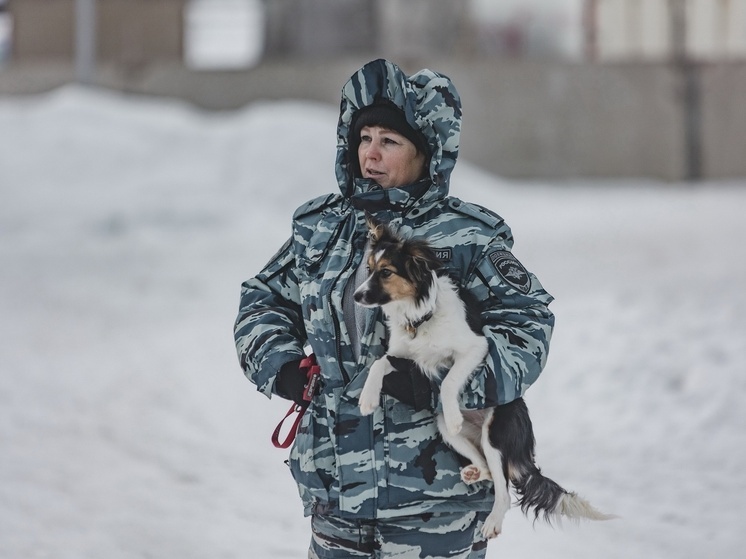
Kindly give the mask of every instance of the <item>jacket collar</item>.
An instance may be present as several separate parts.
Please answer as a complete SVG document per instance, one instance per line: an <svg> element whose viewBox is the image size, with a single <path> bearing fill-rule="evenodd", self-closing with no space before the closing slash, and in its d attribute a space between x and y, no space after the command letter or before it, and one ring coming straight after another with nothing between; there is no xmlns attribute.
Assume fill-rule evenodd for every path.
<svg viewBox="0 0 746 559"><path fill-rule="evenodd" d="M354 193L351 198L352 206L359 210L366 210L374 214L380 211L390 211L400 213L407 213L417 207L418 211L423 213L433 205L444 198L447 193L447 187L440 188L429 180L425 179L411 185L394 188L383 188L369 179L354 179Z"/></svg>

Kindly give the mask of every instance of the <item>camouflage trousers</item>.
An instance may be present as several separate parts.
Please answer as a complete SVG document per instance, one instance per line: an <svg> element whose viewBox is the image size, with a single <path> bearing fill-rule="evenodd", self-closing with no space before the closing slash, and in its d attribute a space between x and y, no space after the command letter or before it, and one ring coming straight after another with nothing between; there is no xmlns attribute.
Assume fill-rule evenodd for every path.
<svg viewBox="0 0 746 559"><path fill-rule="evenodd" d="M468 512L426 514L392 519L355 521L328 516L314 515L311 520L312 526L312 539L308 559L342 559L357 558L386 559L391 558L420 559L485 559L488 541L481 535L481 527L489 512Z"/></svg>

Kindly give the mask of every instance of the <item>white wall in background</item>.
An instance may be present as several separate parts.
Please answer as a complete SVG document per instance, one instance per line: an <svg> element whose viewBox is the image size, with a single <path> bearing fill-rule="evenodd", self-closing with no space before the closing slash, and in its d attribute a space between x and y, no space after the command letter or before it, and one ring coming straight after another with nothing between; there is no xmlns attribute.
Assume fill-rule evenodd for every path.
<svg viewBox="0 0 746 559"><path fill-rule="evenodd" d="M264 38L264 12L261 0L191 0L187 5L185 16L185 62L188 67L198 69L238 69L251 67L258 63L261 57Z"/></svg>

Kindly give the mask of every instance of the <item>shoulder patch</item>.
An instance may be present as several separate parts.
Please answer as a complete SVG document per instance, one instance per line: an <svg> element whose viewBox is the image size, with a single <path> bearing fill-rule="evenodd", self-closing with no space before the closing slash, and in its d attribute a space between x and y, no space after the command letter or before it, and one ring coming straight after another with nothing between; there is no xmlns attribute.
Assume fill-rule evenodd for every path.
<svg viewBox="0 0 746 559"><path fill-rule="evenodd" d="M506 283L513 287L521 293L526 294L530 291L531 281L529 274L525 268L515 257L511 252L503 250L496 250L487 255L498 273Z"/></svg>
<svg viewBox="0 0 746 559"><path fill-rule="evenodd" d="M448 201L449 206L455 211L481 221L494 228L504 221L502 217L490 210L476 204L464 202L458 198L452 197Z"/></svg>

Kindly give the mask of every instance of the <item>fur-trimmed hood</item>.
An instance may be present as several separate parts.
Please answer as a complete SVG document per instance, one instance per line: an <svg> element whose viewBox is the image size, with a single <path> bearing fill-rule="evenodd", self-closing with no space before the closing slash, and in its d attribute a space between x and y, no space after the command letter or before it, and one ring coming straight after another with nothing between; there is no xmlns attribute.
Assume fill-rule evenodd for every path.
<svg viewBox="0 0 746 559"><path fill-rule="evenodd" d="M409 77L396 65L381 58L367 64L357 71L343 87L337 134L336 176L343 196L347 198L368 191L372 181L353 177L349 162L348 141L350 130L356 114L361 109L377 102L388 101L403 111L408 123L423 134L427 142L430 153L428 173L432 185L428 192L438 198L448 195L449 179L458 155L461 125L461 102L457 91L449 78L425 68Z"/></svg>

